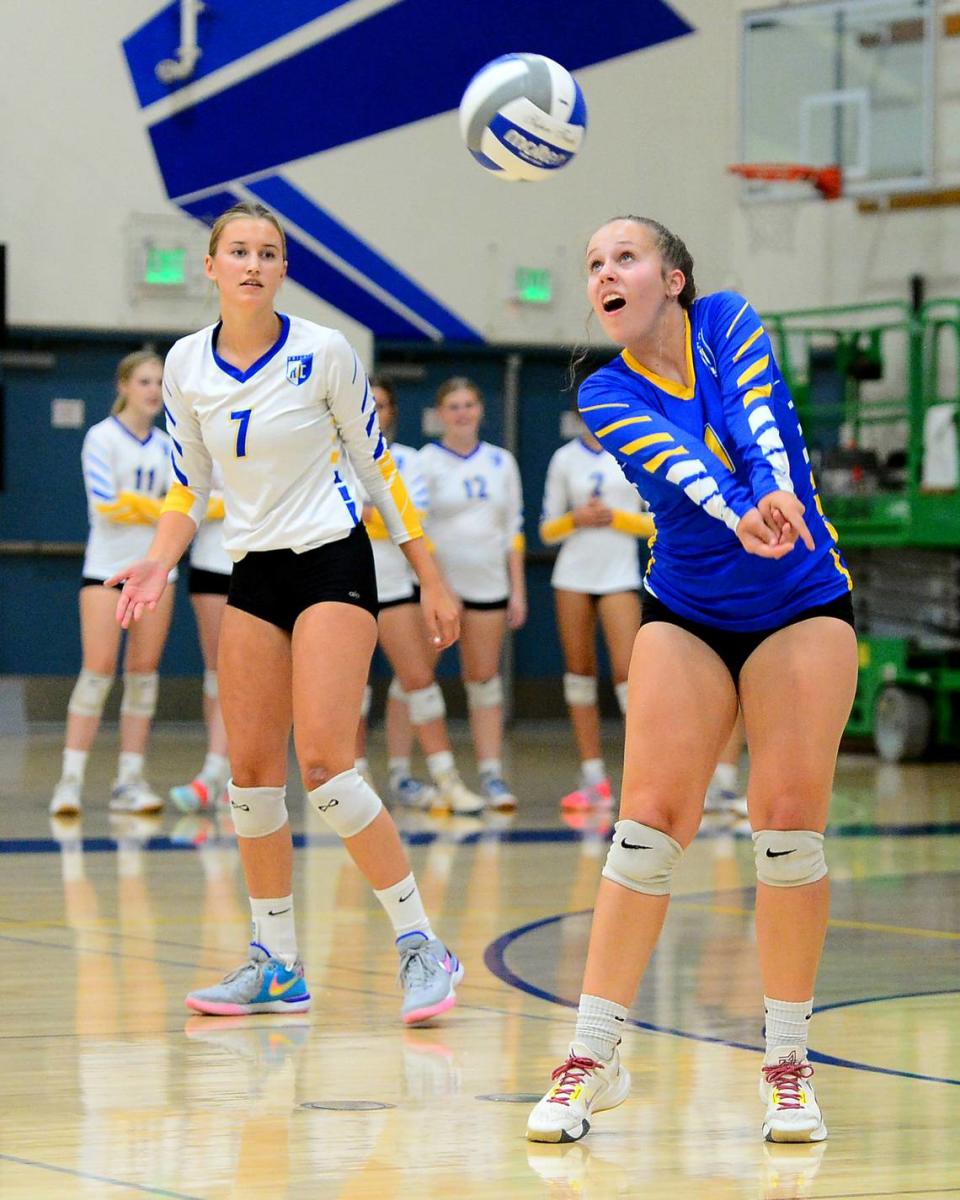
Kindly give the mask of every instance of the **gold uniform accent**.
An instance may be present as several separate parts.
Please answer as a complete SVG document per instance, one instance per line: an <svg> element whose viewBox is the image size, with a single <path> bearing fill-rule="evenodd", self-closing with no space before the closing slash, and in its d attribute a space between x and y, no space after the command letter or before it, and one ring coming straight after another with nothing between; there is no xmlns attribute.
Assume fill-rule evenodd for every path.
<svg viewBox="0 0 960 1200"><path fill-rule="evenodd" d="M737 362L742 356L756 341L764 333L764 327L761 325L740 347L733 356L733 362Z"/></svg>
<svg viewBox="0 0 960 1200"><path fill-rule="evenodd" d="M730 457L718 436L709 423L705 425L703 438L704 442L708 448L727 468L733 475L735 472L735 467Z"/></svg>
<svg viewBox="0 0 960 1200"><path fill-rule="evenodd" d="M645 469L651 473L656 472L664 462L671 458L688 454L689 452L685 446L678 446L662 452L657 455L644 464Z"/></svg>
<svg viewBox="0 0 960 1200"><path fill-rule="evenodd" d="M422 536L422 530L417 512L410 499L409 494L398 471L390 450L386 448L378 463L381 474L403 522L404 528L411 539Z"/></svg>
<svg viewBox="0 0 960 1200"><path fill-rule="evenodd" d="M755 400L763 398L769 398L772 392L772 384L766 384L751 389L743 396L743 407L748 408Z"/></svg>
<svg viewBox="0 0 960 1200"><path fill-rule="evenodd" d="M162 508L162 512L178 512L189 516L196 501L196 497L192 490L178 482L174 482L167 493Z"/></svg>
<svg viewBox="0 0 960 1200"><path fill-rule="evenodd" d="M659 443L671 442L675 441L670 433L664 431L650 434L623 445L620 449L622 454L629 455L637 451Z"/></svg>
<svg viewBox="0 0 960 1200"><path fill-rule="evenodd" d="M744 371L738 378L736 382L737 387L744 385L767 369L770 359L770 355L765 355L756 360L749 366Z"/></svg>
<svg viewBox="0 0 960 1200"><path fill-rule="evenodd" d="M625 418L614 422L597 431L596 437L601 438L623 427L630 425L650 422L651 417L647 416L634 416L636 417Z"/></svg>

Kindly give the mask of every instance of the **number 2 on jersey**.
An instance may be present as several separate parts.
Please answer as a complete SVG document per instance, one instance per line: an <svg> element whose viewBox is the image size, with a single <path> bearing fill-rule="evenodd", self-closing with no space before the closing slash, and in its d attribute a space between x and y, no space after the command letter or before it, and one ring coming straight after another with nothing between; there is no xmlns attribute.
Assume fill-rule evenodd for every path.
<svg viewBox="0 0 960 1200"><path fill-rule="evenodd" d="M247 433L252 410L251 408L246 410L238 410L230 413L230 420L239 422L236 433L236 441L235 456L238 458L246 456L246 445Z"/></svg>
<svg viewBox="0 0 960 1200"><path fill-rule="evenodd" d="M602 491L604 476L602 472L594 472L589 475L589 479L593 480L594 484L590 494L591 498L598 498L602 495Z"/></svg>
<svg viewBox="0 0 960 1200"><path fill-rule="evenodd" d="M472 478L464 479L464 485L466 492L467 499L477 499L484 500L488 499L487 484L485 477L479 475Z"/></svg>

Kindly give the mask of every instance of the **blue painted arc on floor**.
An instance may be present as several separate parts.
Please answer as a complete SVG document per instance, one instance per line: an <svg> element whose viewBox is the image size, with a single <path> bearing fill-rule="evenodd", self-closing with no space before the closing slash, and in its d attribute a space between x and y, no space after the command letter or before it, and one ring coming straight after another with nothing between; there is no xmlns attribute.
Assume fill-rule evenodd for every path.
<svg viewBox="0 0 960 1200"><path fill-rule="evenodd" d="M587 0L572 0L561 8L542 0L517 5L511 0L401 0L330 35L305 45L278 62L257 69L150 125L149 134L168 195L194 216L199 205L210 220L214 197L223 199L235 181L266 172L277 172L256 186L281 197L272 201L283 215L346 264L348 272L299 243L290 264L290 277L381 337L404 340L450 339L472 343L484 340L476 330L308 196L297 192L279 170L297 160L455 109L466 83L486 61L517 48L545 54L575 71L694 32L665 0L623 0L614 23L597 22L595 5ZM287 0L281 5L264 5L258 0L232 0L231 5L207 5L197 19L201 55L190 81L165 85L156 78L156 63L174 56L179 40L179 2L169 3L124 41L123 47L139 107L146 108L320 18L348 6L343 0ZM357 273L378 293L355 282Z"/></svg>

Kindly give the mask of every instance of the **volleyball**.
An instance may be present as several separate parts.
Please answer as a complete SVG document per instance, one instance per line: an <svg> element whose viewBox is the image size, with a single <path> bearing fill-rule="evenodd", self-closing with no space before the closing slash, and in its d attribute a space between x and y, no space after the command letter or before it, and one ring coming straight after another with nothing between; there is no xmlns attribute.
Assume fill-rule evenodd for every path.
<svg viewBox="0 0 960 1200"><path fill-rule="evenodd" d="M459 112L461 134L467 147L477 162L496 177L510 181L540 181L548 178L572 160L581 147L587 125L587 112L582 90L567 70L552 59L537 54L511 53L489 62L470 81L461 100Z"/></svg>

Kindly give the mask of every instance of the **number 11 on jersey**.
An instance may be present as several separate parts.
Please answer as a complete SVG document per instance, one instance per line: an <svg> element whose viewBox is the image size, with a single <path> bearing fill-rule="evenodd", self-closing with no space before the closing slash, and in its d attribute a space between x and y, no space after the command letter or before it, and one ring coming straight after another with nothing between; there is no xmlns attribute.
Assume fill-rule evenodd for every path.
<svg viewBox="0 0 960 1200"><path fill-rule="evenodd" d="M231 421L237 421L238 425L236 433L236 443L235 454L237 458L246 456L246 445L247 433L252 410L251 408L246 410L238 410L230 413L230 417Z"/></svg>

